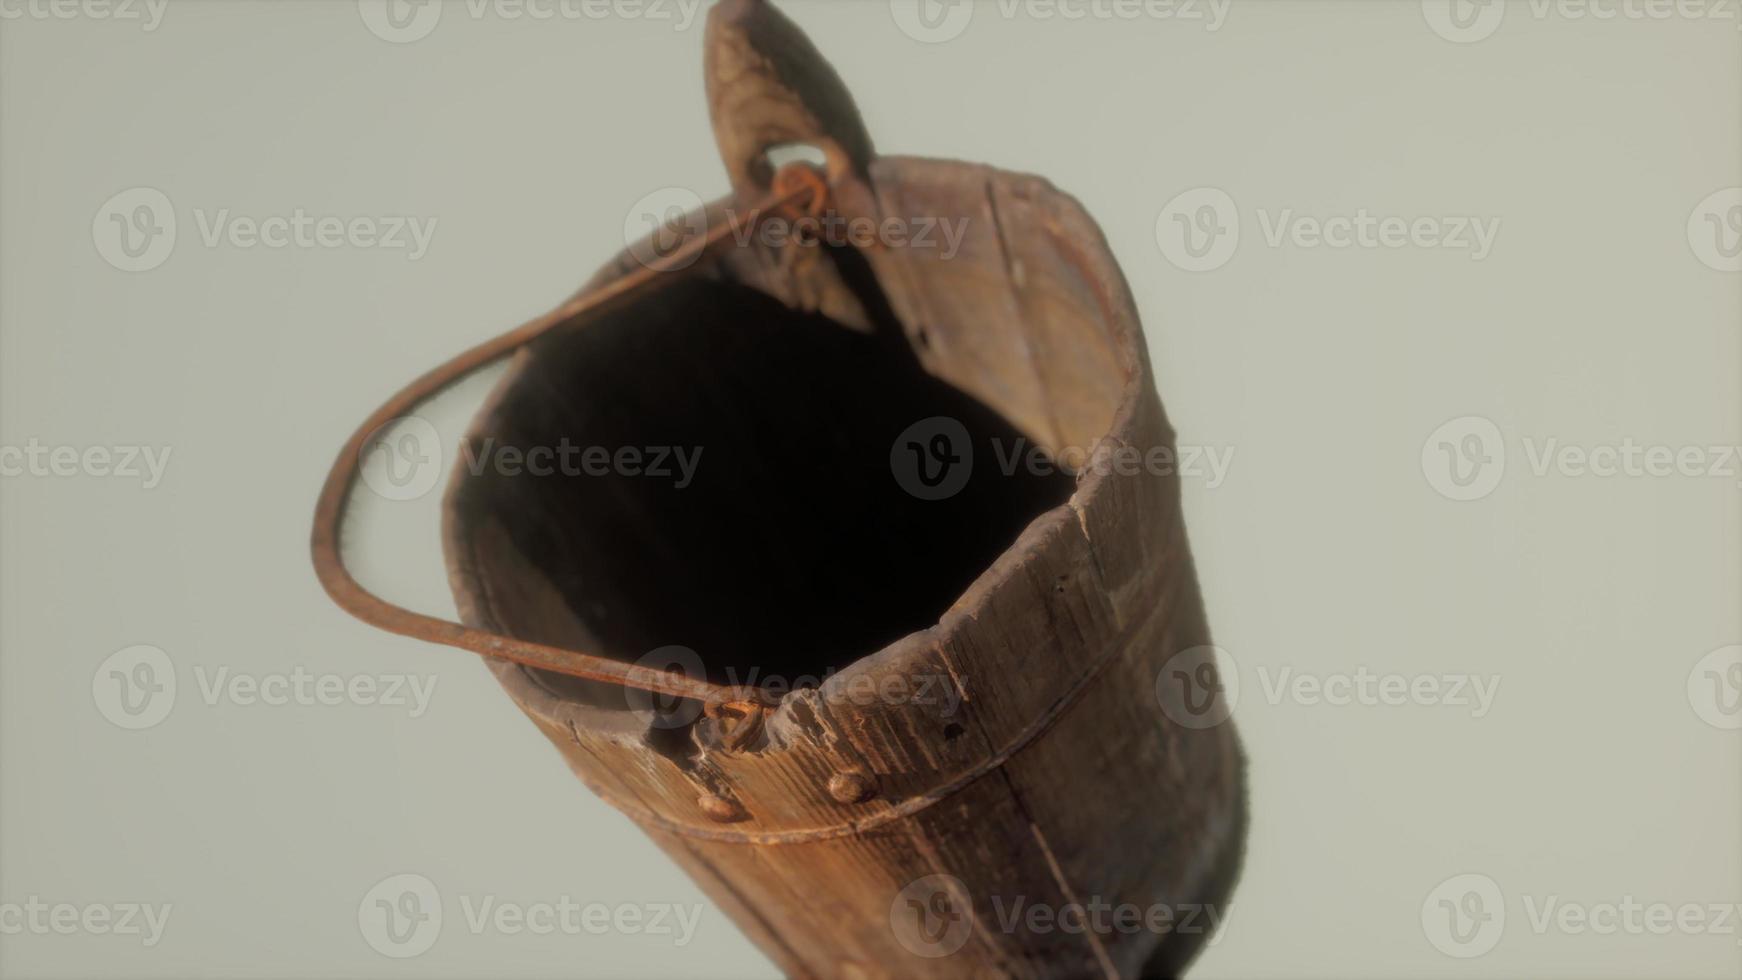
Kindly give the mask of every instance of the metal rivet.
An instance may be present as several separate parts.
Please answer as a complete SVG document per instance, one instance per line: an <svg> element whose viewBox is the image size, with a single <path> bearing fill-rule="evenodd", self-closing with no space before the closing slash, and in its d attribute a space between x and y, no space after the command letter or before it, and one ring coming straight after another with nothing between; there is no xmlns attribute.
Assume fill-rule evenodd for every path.
<svg viewBox="0 0 1742 980"><path fill-rule="evenodd" d="M875 795L875 785L871 778L862 772L854 770L837 773L831 778L827 788L831 797L839 803L848 804L864 802Z"/></svg>

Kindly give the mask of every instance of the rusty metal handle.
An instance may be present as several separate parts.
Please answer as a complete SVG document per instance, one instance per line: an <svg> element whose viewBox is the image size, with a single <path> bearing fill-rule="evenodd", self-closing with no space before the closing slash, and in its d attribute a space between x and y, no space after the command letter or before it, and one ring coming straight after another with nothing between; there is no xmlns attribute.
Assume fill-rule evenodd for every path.
<svg viewBox="0 0 1742 980"><path fill-rule="evenodd" d="M337 604L366 623L390 632L570 676L702 702L713 716L723 708L740 713L774 705L778 699L760 688L727 686L614 660L595 654L529 642L406 609L379 597L361 585L346 566L340 545L350 497L360 473L363 454L372 435L470 374L510 354L554 328L579 326L648 290L662 275L681 275L704 252L776 212L804 202L815 206L820 181L789 179L782 175L783 190L760 198L755 206L684 244L658 262L645 265L594 290L587 291L541 317L468 350L411 382L370 415L349 438L329 471L318 500L311 539L312 560L323 587Z"/></svg>

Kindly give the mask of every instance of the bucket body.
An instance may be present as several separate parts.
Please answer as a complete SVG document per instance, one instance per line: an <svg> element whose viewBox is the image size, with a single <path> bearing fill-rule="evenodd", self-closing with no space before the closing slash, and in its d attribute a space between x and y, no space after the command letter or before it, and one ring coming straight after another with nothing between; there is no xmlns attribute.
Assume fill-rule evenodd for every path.
<svg viewBox="0 0 1742 980"><path fill-rule="evenodd" d="M883 156L866 167L861 215L879 223L869 245L755 235L720 250L581 330L544 337L520 352L467 434L473 460L546 447L547 470L459 467L447 490L444 535L453 590L466 624L513 637L777 691L779 706L744 717L503 661L489 662L505 689L593 791L637 822L790 976L1159 976L1180 971L1219 920L1238 869L1245 824L1242 756L1222 696L1182 517L1174 445L1128 288L1098 229L1077 203L1042 180L963 163ZM606 285L661 245L655 236L620 255L586 287ZM706 228L745 204L732 196L684 219Z"/></svg>

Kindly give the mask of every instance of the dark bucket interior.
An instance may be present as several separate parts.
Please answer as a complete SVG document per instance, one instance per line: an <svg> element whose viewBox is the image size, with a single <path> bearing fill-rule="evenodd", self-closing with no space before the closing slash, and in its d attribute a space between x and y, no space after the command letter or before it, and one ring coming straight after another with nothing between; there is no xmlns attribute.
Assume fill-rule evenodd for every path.
<svg viewBox="0 0 1742 980"><path fill-rule="evenodd" d="M789 683L822 676L936 620L1035 517L1069 499L1074 477L1030 462L1035 443L986 405L925 372L893 323L874 333L851 330L819 315L796 312L760 292L727 281L676 279L602 323L544 338L473 444L481 459L502 461L504 446L524 453L525 469L493 464L466 478L460 520L488 511L608 656L631 662L672 644L696 651L712 681L729 684ZM481 568L488 590L517 588Z"/></svg>

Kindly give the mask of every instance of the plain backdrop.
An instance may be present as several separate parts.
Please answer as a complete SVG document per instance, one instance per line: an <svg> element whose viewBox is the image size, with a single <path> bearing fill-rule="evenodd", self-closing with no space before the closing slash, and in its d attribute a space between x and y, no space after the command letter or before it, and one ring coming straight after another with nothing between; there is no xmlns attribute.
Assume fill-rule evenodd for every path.
<svg viewBox="0 0 1742 980"><path fill-rule="evenodd" d="M914 21L912 3L783 3L841 71L882 151L964 159L1047 176L1095 215L1130 280L1180 442L1233 454L1224 479L1186 478L1184 508L1216 638L1239 668L1238 726L1251 757L1252 829L1244 881L1199 977L1737 976L1742 925L1598 930L1543 910L1742 903L1742 737L1737 728L1742 466L1720 448L1742 445L1742 272L1742 24L1734 10L1602 3L1269 2L1141 8L984 3ZM621 816L588 793L470 655L377 633L337 610L314 581L305 545L317 487L342 440L389 392L435 362L551 307L618 249L648 194L725 192L701 94L701 25L632 12L539 18L452 1L434 21L390 21L357 0L174 0L165 8L0 0L0 447L14 447L0 491L0 969L4 977L771 977L775 969L711 907L687 944L648 934L544 935L469 928L461 903L698 903L701 893ZM440 937L420 956L390 959L367 942L358 909L377 882L404 873L429 879L446 908ZM301 213L435 223L425 251L367 245L246 247L230 229ZM359 561L395 595L446 612L432 493L416 521L359 543ZM251 703L222 684L295 675L412 676L436 685L427 705ZM30 903L172 906L162 939L21 925ZM145 645L163 651L177 688L149 728L118 725L113 686ZM30 446L169 449L160 481L23 464ZM1445 952L1433 909L1471 880L1498 891L1505 932ZM1561 449L1695 448L1688 471L1598 473ZM1445 685L1406 704L1313 696L1365 675ZM1403 243L1330 247L1313 235L1366 218L1427 222ZM129 256L153 225L166 201L176 223L173 250ZM1203 260L1181 236L1234 224L1239 243ZM1449 696L1455 680L1498 684L1485 708ZM465 404L430 413L457 432Z"/></svg>

